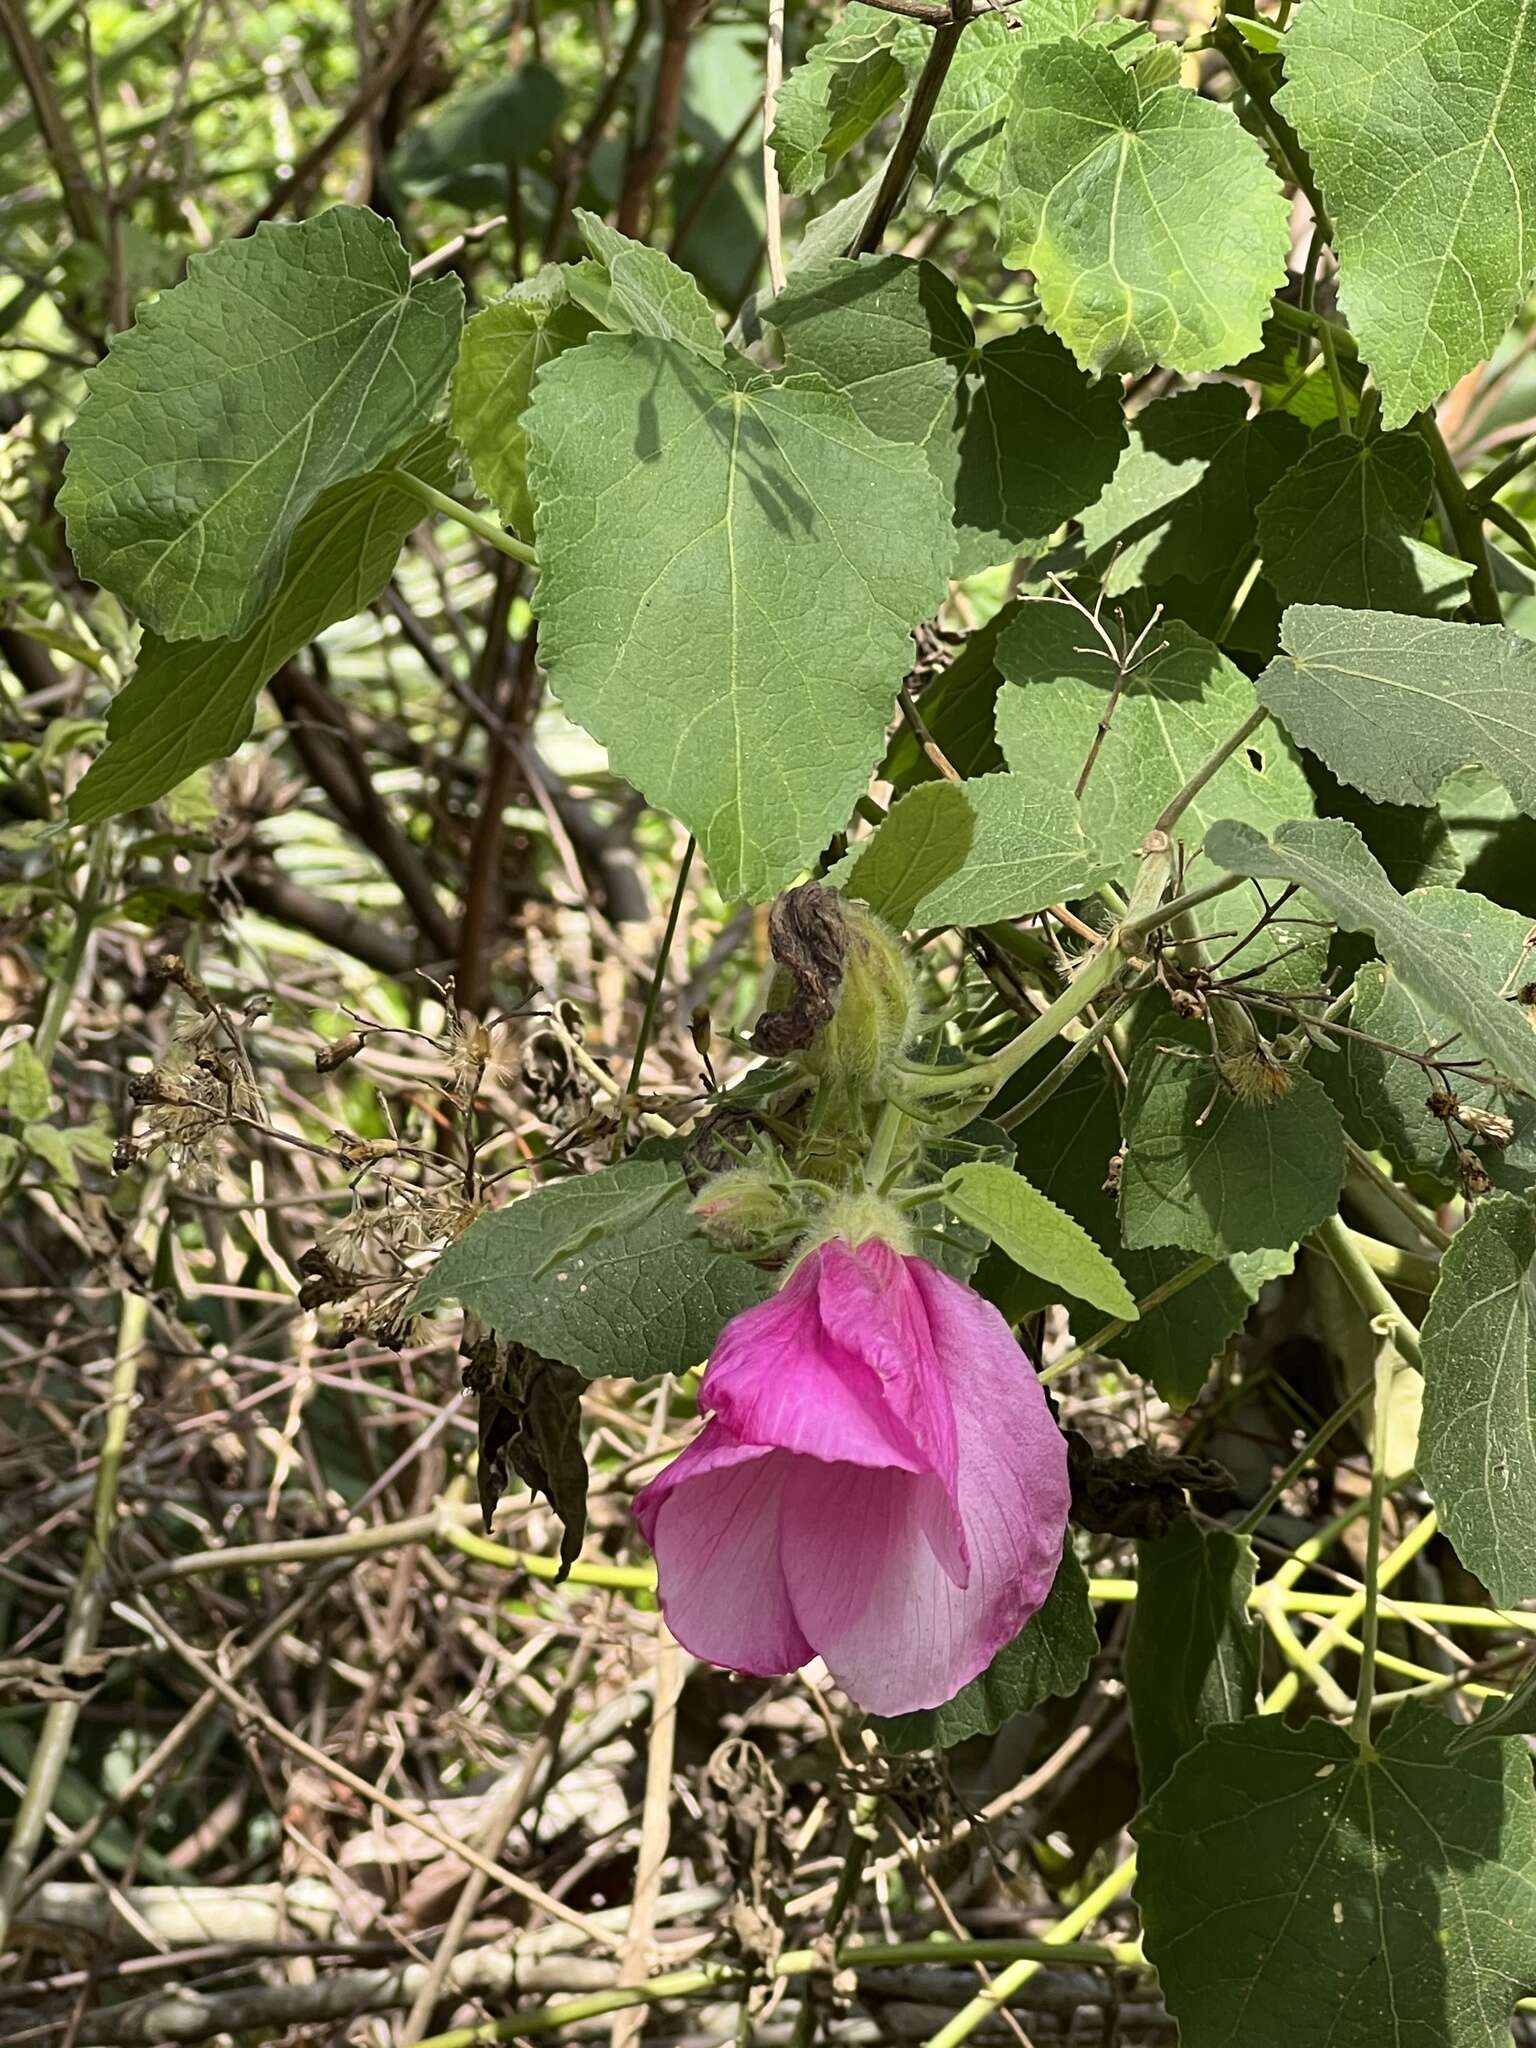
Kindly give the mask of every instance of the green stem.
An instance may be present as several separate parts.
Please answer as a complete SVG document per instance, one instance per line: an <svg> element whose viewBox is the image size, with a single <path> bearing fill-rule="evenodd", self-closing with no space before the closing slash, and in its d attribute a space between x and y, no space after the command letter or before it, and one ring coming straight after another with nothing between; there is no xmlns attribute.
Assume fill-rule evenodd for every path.
<svg viewBox="0 0 1536 2048"><path fill-rule="evenodd" d="M484 515L462 504L409 472L397 471L395 479L398 485L439 515L452 519L510 558L532 568L538 568L538 558L535 550Z"/></svg>
<svg viewBox="0 0 1536 2048"><path fill-rule="evenodd" d="M1483 525L1483 513L1472 499L1431 412L1418 415L1416 425L1431 453L1436 484L1458 555L1473 569L1467 596L1476 618L1483 623L1502 624L1502 608L1493 577Z"/></svg>
<svg viewBox="0 0 1536 2048"><path fill-rule="evenodd" d="M33 1050L45 1070L51 1071L55 1051L74 999L89 942L104 898L110 866L111 835L106 825L98 825L90 834L86 877L75 909L69 952L51 984L33 1041Z"/></svg>
<svg viewBox="0 0 1536 2048"><path fill-rule="evenodd" d="M1358 345L1348 329L1321 316L1292 305L1277 298L1271 305L1270 312L1276 323L1293 331L1320 340L1325 329L1333 346L1341 357L1353 358L1358 355Z"/></svg>
<svg viewBox="0 0 1536 2048"><path fill-rule="evenodd" d="M1135 1854L1119 1865L1043 1938L1041 1946L1047 1948L1046 1956L1021 1956L928 2040L927 2048L957 2048L993 2015L1004 2007L1042 1966L1044 1961L1057 1959L1064 1948L1133 1885L1136 1869Z"/></svg>
<svg viewBox="0 0 1536 2048"><path fill-rule="evenodd" d="M1074 1041L1064 1055L1027 1097L997 1119L1000 1128L1011 1132L1039 1110L1098 1045L1124 1014L1136 990L1150 979L1150 974L1141 977L1107 1006L1093 1025Z"/></svg>
<svg viewBox="0 0 1536 2048"><path fill-rule="evenodd" d="M1488 504L1511 481L1536 462L1536 435L1525 441L1502 460L1475 485L1469 489L1469 500L1480 507Z"/></svg>
<svg viewBox="0 0 1536 2048"><path fill-rule="evenodd" d="M1354 1235L1335 1214L1316 1230L1309 1241L1331 1260L1350 1294L1369 1322L1385 1322L1407 1362L1418 1370L1422 1370L1419 1328L1399 1305L1355 1241Z"/></svg>
<svg viewBox="0 0 1536 2048"><path fill-rule="evenodd" d="M690 834L681 860L655 968L648 991L625 1091L625 1105L633 1102L637 1096L645 1056L651 1038L661 991L665 978L696 846L695 838ZM621 1114L620 1137L622 1142L623 1119Z"/></svg>
<svg viewBox="0 0 1536 2048"><path fill-rule="evenodd" d="M1256 1530L1293 1482L1332 1438L1369 1400L1372 1390L1371 1382L1365 1380L1319 1427L1297 1453L1263 1496L1237 1524L1235 1533L1248 1536Z"/></svg>
<svg viewBox="0 0 1536 2048"><path fill-rule="evenodd" d="M1129 1319L1115 1319L1108 1322L1040 1374L1041 1384L1048 1384L1063 1376L1084 1358L1101 1350L1103 1346L1130 1326ZM1201 1257L1137 1302L1139 1315L1159 1306L1214 1270L1220 1261L1210 1257Z"/></svg>
<svg viewBox="0 0 1536 2048"><path fill-rule="evenodd" d="M1399 1212L1420 1237L1442 1252L1450 1246L1451 1236L1412 1196L1378 1166L1368 1152L1346 1134L1346 1149L1351 1169Z"/></svg>
<svg viewBox="0 0 1536 2048"><path fill-rule="evenodd" d="M747 1974L740 1965L722 1962L672 1972L635 1985L617 1986L562 2003L437 2035L418 2044L418 2048L483 2048L529 2036L556 2033L612 2012L693 1996L742 1981ZM835 1960L839 1968L875 1969L927 1964L942 1966L968 1962L1004 1962L1025 1958L1041 1962L1074 1962L1101 1968L1144 1968L1136 1943L1084 1943L1053 1929L1040 1939L917 1940L887 1944L853 1944L839 1949ZM797 1978L825 1968L825 1958L818 1950L804 1949L782 1953L769 1974L777 1978Z"/></svg>

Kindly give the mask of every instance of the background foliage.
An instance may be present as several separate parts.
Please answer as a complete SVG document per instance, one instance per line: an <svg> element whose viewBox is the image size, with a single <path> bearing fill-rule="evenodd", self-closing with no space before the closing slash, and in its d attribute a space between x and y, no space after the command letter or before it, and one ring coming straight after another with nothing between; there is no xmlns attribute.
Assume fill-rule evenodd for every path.
<svg viewBox="0 0 1536 2048"><path fill-rule="evenodd" d="M1536 2037L1536 1364L1535 363L1536 35L1525 0L1447 11L1420 0L782 4L783 0L0 1L0 1815L0 2037L17 2043L896 2040L1489 2047ZM894 1129L924 1250L996 1301L1044 1367L1073 1451L1073 1529L1045 1609L953 1702L879 1722L816 1677L746 1681L693 1664L663 1630L628 1498L692 1432L700 1365L724 1320L769 1292L789 1241L731 1250L700 1234L689 1191L747 1149L788 1180L891 1162ZM750 1036L775 992L767 905L814 874L910 935L926 1029L835 1147L789 1117Z"/></svg>

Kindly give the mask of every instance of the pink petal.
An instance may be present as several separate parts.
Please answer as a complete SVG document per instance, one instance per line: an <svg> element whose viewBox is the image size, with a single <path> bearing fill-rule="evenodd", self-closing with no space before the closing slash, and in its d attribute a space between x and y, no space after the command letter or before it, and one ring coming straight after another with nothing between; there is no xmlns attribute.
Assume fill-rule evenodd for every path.
<svg viewBox="0 0 1536 2048"><path fill-rule="evenodd" d="M901 1404L863 1358L830 1336L824 1325L823 1304L830 1290L824 1271L828 1255L848 1248L828 1244L808 1253L776 1297L736 1317L717 1340L703 1383L701 1398L736 1440L756 1445L782 1448L825 1461L917 1471L928 1469L923 1450L903 1421ZM869 1280L855 1270L851 1283L868 1296Z"/></svg>
<svg viewBox="0 0 1536 2048"><path fill-rule="evenodd" d="M870 1238L856 1248L836 1239L819 1249L818 1295L824 1329L833 1342L864 1362L881 1383L886 1401L921 1454L922 1467L937 1474L954 1500L957 1456L954 1415L924 1301L913 1276L927 1262L905 1258L882 1240Z"/></svg>
<svg viewBox="0 0 1536 2048"><path fill-rule="evenodd" d="M901 1475L797 1466L785 1494L782 1557L798 1623L850 1695L868 1710L889 1715L942 1704L980 1673L1044 1603L1059 1563L1069 1501L1065 1444L1033 1371L999 1313L958 1282L915 1258L906 1263L924 1304L937 1360L952 1399L957 1431L959 1505L971 1566L968 1583L959 1585L931 1541L932 1514L917 1482Z"/></svg>
<svg viewBox="0 0 1536 2048"><path fill-rule="evenodd" d="M711 1663L757 1675L775 1675L799 1669L816 1655L797 1624L780 1561L781 1519L785 1480L794 1462L788 1454L737 1443L719 1422L711 1421L689 1447L636 1496L633 1508L657 1561L659 1598L668 1627L686 1649Z"/></svg>

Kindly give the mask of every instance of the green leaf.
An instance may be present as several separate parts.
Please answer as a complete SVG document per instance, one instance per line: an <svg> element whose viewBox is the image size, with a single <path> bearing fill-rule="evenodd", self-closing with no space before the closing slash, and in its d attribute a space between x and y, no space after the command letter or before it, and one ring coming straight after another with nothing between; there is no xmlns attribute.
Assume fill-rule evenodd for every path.
<svg viewBox="0 0 1536 2048"><path fill-rule="evenodd" d="M1027 329L979 347L952 282L936 266L891 256L835 260L798 274L761 315L783 338L788 372L813 371L847 394L864 423L884 438L923 445L936 475L954 500L960 547L955 572L963 575L1003 559L1082 509L1106 484L1126 439L1119 391L1112 381L1086 379L1059 342L1042 329Z"/></svg>
<svg viewBox="0 0 1536 2048"><path fill-rule="evenodd" d="M415 1313L428 1314L452 1298L491 1327L504 1342L516 1342L592 1377L645 1377L688 1370L704 1361L724 1322L772 1292L772 1279L741 1259L717 1250L693 1227L686 1184L673 1147L637 1155L615 1166L544 1186L503 1209L481 1217L446 1249L417 1292Z"/></svg>
<svg viewBox="0 0 1536 2048"><path fill-rule="evenodd" d="M107 745L70 796L70 816L78 822L119 815L162 797L200 767L230 755L250 733L260 688L289 658L329 626L364 609L388 582L404 539L423 518L421 502L397 484L402 469L441 489L452 483L453 455L445 430L433 426L372 472L329 489L295 533L280 584L267 608L245 634L226 642L169 642L151 631L144 634L134 674L108 710Z"/></svg>
<svg viewBox="0 0 1536 2048"><path fill-rule="evenodd" d="M1193 1262L1188 1252L1170 1249L1131 1251L1123 1247L1115 1197L1105 1185L1110 1163L1121 1142L1119 1094L1100 1065L1087 1061L1016 1132L1019 1168L1046 1196L1068 1212L1109 1254L1138 1302L1183 1273ZM1103 1343L1104 1351L1153 1383L1161 1397L1181 1411L1197 1397L1216 1358L1243 1323L1265 1282L1291 1269L1289 1252L1260 1252L1224 1262ZM1012 1319L1053 1302L1057 1291L1018 1269L995 1258L980 1273L983 1288ZM1087 1305L1068 1304L1074 1336L1090 1338L1100 1326L1101 1314ZM1030 1066L1016 1084L1021 1095L1041 1080L1060 1054L1059 1047Z"/></svg>
<svg viewBox="0 0 1536 2048"><path fill-rule="evenodd" d="M877 16L851 6L802 63L792 69L778 92L771 140L783 189L798 196L814 192L827 180L841 159L900 101L906 86L906 68L892 49L902 25L892 16Z"/></svg>
<svg viewBox="0 0 1536 2048"><path fill-rule="evenodd" d="M1047 1601L1016 1639L999 1652L988 1669L944 1706L888 1718L872 1716L869 1724L886 1750L899 1755L929 1748L949 1748L974 1736L994 1733L1008 1718L1031 1710L1050 1697L1070 1697L1082 1686L1099 1645L1084 1571L1071 1546L1070 1536Z"/></svg>
<svg viewBox="0 0 1536 2048"><path fill-rule="evenodd" d="M527 484L526 444L521 422L539 369L560 352L585 340L598 324L591 314L571 299L564 271L551 266L513 288L506 297L475 315L466 326L452 386L451 419L454 434L469 460L476 488L495 508L502 521L527 539L533 533L533 507Z"/></svg>
<svg viewBox="0 0 1536 2048"><path fill-rule="evenodd" d="M1149 825L1201 765L1256 709L1253 685L1210 642L1178 622L1158 623L1146 642L1155 651L1134 670L1123 690L1083 793L1081 821L1090 839L1117 870L1133 863ZM1059 602L1027 602L999 640L997 661L1011 685L998 695L996 716L998 741L1014 774L1036 789L1075 789L1114 689L1117 674L1080 613ZM1311 814L1313 803L1306 779L1278 730L1266 724L1222 767L1186 810L1180 830L1195 845L1211 820L1234 814L1265 825Z"/></svg>
<svg viewBox="0 0 1536 2048"><path fill-rule="evenodd" d="M1255 1580L1255 1555L1249 1538L1184 1517L1162 1535L1137 1545L1137 1596L1123 1665L1144 1802L1160 1788L1178 1762L1214 1726L1240 1721L1255 1711L1261 1660L1261 1635L1247 1608Z"/></svg>
<svg viewBox="0 0 1536 2048"><path fill-rule="evenodd" d="M296 226L271 226L191 258L186 281L146 306L86 379L87 397L73 429L60 506L79 571L131 605L149 627L168 638L214 639L244 633L275 597L296 528L327 489L365 474L427 420L454 364L462 321L462 287L456 277L411 289L407 257L392 224L362 209L340 205Z"/></svg>
<svg viewBox="0 0 1536 2048"><path fill-rule="evenodd" d="M1130 444L1104 494L1081 517L1087 556L1110 595L1177 576L1200 580L1222 564L1247 564L1255 544L1255 509L1308 447L1307 429L1285 412L1271 411L1248 419L1249 396L1235 385L1217 383L1150 403L1138 413L1130 427Z"/></svg>
<svg viewBox="0 0 1536 2048"><path fill-rule="evenodd" d="M1492 1059L1495 1070L1536 1096L1536 1036L1517 1009L1469 983L1460 960L1447 947L1443 934L1394 891L1353 825L1329 819L1281 825L1269 838L1238 821L1221 821L1207 832L1206 853L1219 868L1257 878L1295 882L1311 891L1346 931L1368 931L1404 983L1464 1032L1474 1052ZM1466 1045L1457 1047L1458 1058L1469 1057Z"/></svg>
<svg viewBox="0 0 1536 2048"><path fill-rule="evenodd" d="M594 289L594 276L584 264L565 267L566 288L573 298L607 326L657 340L688 346L717 366L724 361L724 344L714 313L695 279L659 250L633 240L580 207L573 215L592 257L606 270L606 282Z"/></svg>
<svg viewBox="0 0 1536 2048"><path fill-rule="evenodd" d="M80 1186L75 1154L63 1130L49 1123L37 1122L24 1126L21 1135L25 1148L48 1169L53 1179L66 1188L75 1188Z"/></svg>
<svg viewBox="0 0 1536 2048"><path fill-rule="evenodd" d="M1122 62L1147 48L1148 31L1143 24L1121 20L1094 22L1094 0L1029 0L1028 6L1007 15L973 15L950 66L924 138L925 151L932 157L933 192L930 203L942 213L960 213L978 200L997 195L1004 175L1006 121L1029 50L1068 37L1086 37L1116 51ZM931 41L931 30L905 24L896 39L914 83Z"/></svg>
<svg viewBox="0 0 1536 2048"><path fill-rule="evenodd" d="M1405 432L1364 439L1335 429L1321 429L1300 461L1278 482L1259 508L1256 528L1266 576L1282 603L1357 605L1415 614L1429 610L1419 564L1407 544L1419 535L1430 506L1434 480L1428 447L1417 433Z"/></svg>
<svg viewBox="0 0 1536 2048"><path fill-rule="evenodd" d="M22 1123L35 1122L49 1115L52 1099L49 1072L29 1042L21 1041L12 1048L0 1076L4 1104L11 1117Z"/></svg>
<svg viewBox="0 0 1536 2048"><path fill-rule="evenodd" d="M1282 631L1284 650L1258 681L1259 696L1301 744L1320 756L1335 776L1378 800L1431 806L1448 774L1475 761L1497 776L1523 811L1536 814L1536 644L1501 627L1308 605L1286 611Z"/></svg>
<svg viewBox="0 0 1536 2048"><path fill-rule="evenodd" d="M1079 1223L1007 1166L978 1162L951 1169L940 1186L944 1203L958 1218L984 1233L1014 1264L1102 1310L1108 1316L1134 1322L1138 1313L1135 1301L1114 1265Z"/></svg>
<svg viewBox="0 0 1536 2048"><path fill-rule="evenodd" d="M963 867L928 891L919 901L910 921L914 926L975 926L1030 914L1064 898L1085 894L1108 877L1109 867L1088 842L1070 786L1042 789L1016 775L984 775L961 785L974 817L974 836Z"/></svg>
<svg viewBox="0 0 1536 2048"><path fill-rule="evenodd" d="M1496 348L1531 277L1536 248L1529 223L1536 214L1536 18L1526 0L1493 0L1450 11L1429 0L1323 0L1300 10L1285 43L1287 83L1277 101L1311 156L1333 223L1340 264L1340 301L1382 391L1385 425L1400 426Z"/></svg>
<svg viewBox="0 0 1536 2048"><path fill-rule="evenodd" d="M1123 1121L1126 1154L1121 1179L1121 1220L1126 1243L1133 1247L1173 1245L1215 1257L1297 1244L1335 1210L1345 1173L1343 1134L1337 1111L1320 1083L1304 1071L1288 1068L1289 1090L1259 1105L1242 1102L1219 1079L1209 1056L1209 1038L1204 1027L1186 1026L1153 1033L1140 1047L1131 1064Z"/></svg>
<svg viewBox="0 0 1536 2048"><path fill-rule="evenodd" d="M1124 70L1104 48L1060 41L1037 50L1019 71L1006 134L1002 198L1004 260L1034 273L1046 319L1086 369L1138 374L1158 365L1188 373L1235 362L1258 346L1272 293L1285 279L1288 202L1257 141L1241 128L1232 109L1164 81L1161 65Z"/></svg>
<svg viewBox="0 0 1536 2048"><path fill-rule="evenodd" d="M952 488L957 460L955 427L960 372L975 348L975 334L952 282L936 265L891 256L836 259L796 272L782 293L762 308L761 320L779 330L788 375L811 372L845 394L861 422L884 440L923 446L938 480Z"/></svg>
<svg viewBox="0 0 1536 2048"><path fill-rule="evenodd" d="M401 190L411 197L440 198L469 207L505 205L509 166L530 160L546 142L562 110L565 94L558 78L545 65L525 64L488 83L452 95L434 107L430 117L413 125L395 154L390 169Z"/></svg>
<svg viewBox="0 0 1536 2048"><path fill-rule="evenodd" d="M1528 1669L1513 1693L1501 1701L1488 1700L1474 1722L1460 1730L1452 1746L1453 1752L1459 1753L1479 1743L1497 1738L1526 1736L1536 1733L1536 1665Z"/></svg>
<svg viewBox="0 0 1536 2048"><path fill-rule="evenodd" d="M1536 1876L1536 1801L1527 1754L1510 1744L1483 1748L1450 1762L1456 1728L1432 1708L1402 1705L1363 1752L1348 1731L1315 1718L1295 1729L1270 1716L1215 1729L1183 1761L1132 1827L1139 1847L1137 1889L1146 1949L1188 2048L1504 2048L1516 1999L1536 1983L1529 1933Z"/></svg>
<svg viewBox="0 0 1536 2048"><path fill-rule="evenodd" d="M1536 1375L1536 1214L1522 1196L1498 1195L1479 1202L1446 1251L1421 1333L1425 1386L1418 1467L1459 1558L1483 1581L1496 1604L1511 1606L1536 1595Z"/></svg>
<svg viewBox="0 0 1536 2048"><path fill-rule="evenodd" d="M880 917L899 930L912 926L918 905L936 888L962 871L975 836L976 818L965 786L943 781L919 785L897 800L884 821L853 860L842 886L846 894L864 902Z"/></svg>
<svg viewBox="0 0 1536 2048"><path fill-rule="evenodd" d="M1119 387L1112 378L1090 379L1077 368L1063 344L1042 328L1029 328L991 341L975 355L963 383L958 468L954 481L955 519L963 539L957 573L963 575L1013 557L1025 543L1042 539L1097 498L1111 478L1127 437Z"/></svg>
<svg viewBox="0 0 1536 2048"><path fill-rule="evenodd" d="M1423 1068L1354 1036L1343 1043L1343 1062L1369 1147L1382 1149L1401 1169L1455 1182L1456 1169L1445 1125L1427 1107L1434 1080ZM1435 889L1415 893L1410 903L1422 922L1440 934L1444 956L1460 963L1466 979L1497 1001L1502 989L1519 986L1529 959L1530 920L1465 889ZM1461 1057L1456 1023L1424 1002L1390 967L1371 961L1357 974L1349 1019L1351 1028L1385 1044L1421 1054L1444 1044L1447 1060ZM1471 1107L1509 1115L1515 1132L1507 1148L1481 1143L1465 1129L1458 1133L1462 1145L1476 1152L1496 1185L1518 1191L1536 1183L1536 1101L1453 1076L1451 1086Z"/></svg>
<svg viewBox="0 0 1536 2048"><path fill-rule="evenodd" d="M568 712L608 748L612 767L693 829L723 894L763 899L793 877L844 823L881 752L894 696L911 659L910 630L942 603L950 544L947 506L920 449L883 442L859 421L848 399L805 378L786 383L720 371L684 350L639 338L599 336L544 367L525 421L540 548L541 659Z"/></svg>

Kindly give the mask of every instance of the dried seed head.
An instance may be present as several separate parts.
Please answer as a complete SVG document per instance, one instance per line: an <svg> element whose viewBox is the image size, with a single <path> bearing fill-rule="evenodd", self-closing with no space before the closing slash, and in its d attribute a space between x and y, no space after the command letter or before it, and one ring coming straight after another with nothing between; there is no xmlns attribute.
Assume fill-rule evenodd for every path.
<svg viewBox="0 0 1536 2048"><path fill-rule="evenodd" d="M1503 1149L1511 1143L1515 1129L1513 1119L1507 1115L1489 1111L1465 1104L1458 1104L1454 1119L1473 1138Z"/></svg>
<svg viewBox="0 0 1536 2048"><path fill-rule="evenodd" d="M1490 1174L1481 1159L1472 1151L1463 1151L1458 1154L1458 1173L1463 1192L1470 1200L1485 1195L1491 1191L1493 1184Z"/></svg>
<svg viewBox="0 0 1536 2048"><path fill-rule="evenodd" d="M365 1048L367 1035L364 1031L355 1030L317 1050L314 1060L316 1073L327 1074L335 1071L355 1058Z"/></svg>

